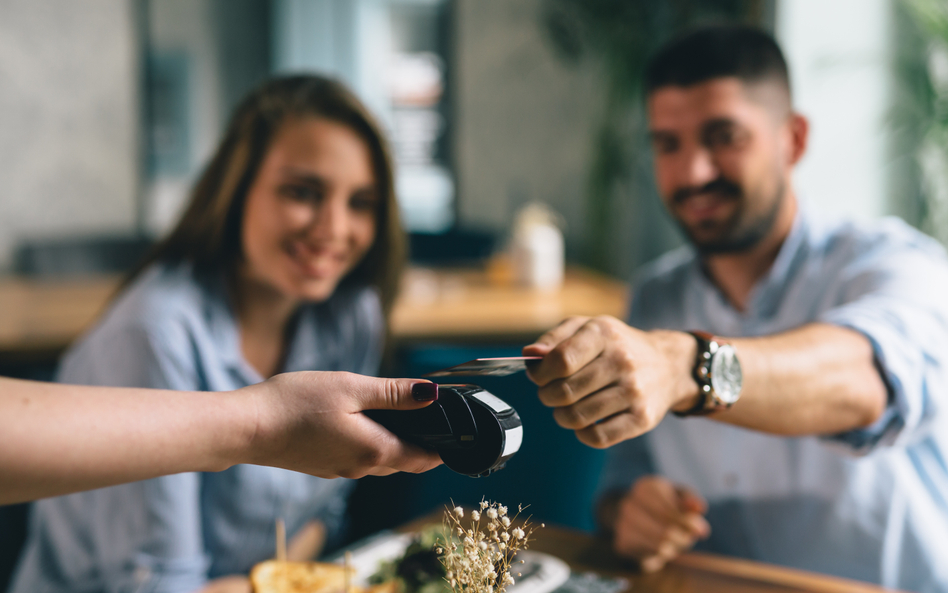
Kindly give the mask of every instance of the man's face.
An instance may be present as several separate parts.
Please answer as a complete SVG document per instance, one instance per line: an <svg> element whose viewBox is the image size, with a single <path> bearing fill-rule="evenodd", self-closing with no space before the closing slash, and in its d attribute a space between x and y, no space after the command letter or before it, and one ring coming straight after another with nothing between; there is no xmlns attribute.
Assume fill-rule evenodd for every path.
<svg viewBox="0 0 948 593"><path fill-rule="evenodd" d="M789 111L781 101L780 91L765 84L750 90L737 78L719 78L687 87L669 86L656 89L648 98L649 125L654 153L657 182L666 208L702 254L742 252L756 246L771 230L777 217L795 160L789 130Z"/></svg>

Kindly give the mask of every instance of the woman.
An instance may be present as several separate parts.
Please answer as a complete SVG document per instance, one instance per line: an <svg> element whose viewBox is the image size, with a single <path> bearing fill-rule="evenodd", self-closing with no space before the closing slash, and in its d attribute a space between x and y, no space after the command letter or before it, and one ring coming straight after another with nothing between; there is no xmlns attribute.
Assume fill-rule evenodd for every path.
<svg viewBox="0 0 948 593"><path fill-rule="evenodd" d="M393 188L391 161L379 128L355 98L339 84L313 75L274 80L251 94L236 110L218 151L196 185L189 206L179 224L127 286L95 329L65 356L59 380L74 383L215 391L239 388L283 371L318 370L372 374L378 369L388 312L405 253ZM275 519L286 520L290 557L304 560L318 555L327 539L340 534L350 481L318 478L254 465L238 465L219 473L182 474L44 501L36 506L29 540L11 591L196 591L248 590L244 576L255 563L273 555Z"/></svg>

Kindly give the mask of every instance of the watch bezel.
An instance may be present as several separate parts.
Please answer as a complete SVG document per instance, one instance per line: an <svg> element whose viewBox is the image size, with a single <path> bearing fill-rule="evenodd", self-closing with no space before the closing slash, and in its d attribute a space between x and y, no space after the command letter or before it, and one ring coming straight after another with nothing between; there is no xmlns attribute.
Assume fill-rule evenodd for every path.
<svg viewBox="0 0 948 593"><path fill-rule="evenodd" d="M709 381L711 388L710 395L721 405L729 407L739 400L742 386L742 371L735 348L729 344L716 342L718 346L711 356L709 372ZM738 383L735 385L732 379L736 370Z"/></svg>

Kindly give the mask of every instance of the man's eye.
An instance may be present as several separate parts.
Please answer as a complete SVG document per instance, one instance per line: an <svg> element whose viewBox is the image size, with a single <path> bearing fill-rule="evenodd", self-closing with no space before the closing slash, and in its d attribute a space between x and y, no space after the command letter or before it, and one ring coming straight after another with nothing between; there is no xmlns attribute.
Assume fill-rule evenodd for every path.
<svg viewBox="0 0 948 593"><path fill-rule="evenodd" d="M743 136L737 130L731 129L721 129L710 132L706 139L707 146L712 149L719 148L729 148L734 147L741 143Z"/></svg>
<svg viewBox="0 0 948 593"><path fill-rule="evenodd" d="M653 150L658 154L670 154L678 150L679 144L676 138L658 137L653 137L652 142Z"/></svg>

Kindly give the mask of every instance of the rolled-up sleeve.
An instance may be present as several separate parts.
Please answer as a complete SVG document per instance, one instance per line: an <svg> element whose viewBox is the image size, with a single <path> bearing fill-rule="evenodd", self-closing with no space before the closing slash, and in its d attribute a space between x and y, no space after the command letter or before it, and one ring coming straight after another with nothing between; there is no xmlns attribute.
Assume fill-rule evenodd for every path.
<svg viewBox="0 0 948 593"><path fill-rule="evenodd" d="M99 565L108 573L103 577L109 592L187 593L198 589L206 583L210 560L205 552L201 524L201 473L184 473L96 491L87 495L96 499L92 505L95 523L103 526L93 529L93 547L99 557ZM89 345L81 359L66 360L59 376L61 382L183 390L199 389L199 379L192 360L187 355L190 342L182 327L151 328L134 326L112 333L109 339Z"/></svg>
<svg viewBox="0 0 948 593"><path fill-rule="evenodd" d="M866 453L875 447L908 444L924 436L933 417L944 410L948 397L944 380L944 368L948 361L948 266L943 250L932 240L899 232L897 228L892 230L897 240L877 241L864 245L853 245L862 252L843 268L840 275L840 304L827 310L819 316L819 321L853 329L867 337L873 348L877 365L889 391L889 403L883 415L871 426L827 438L850 446L856 453Z"/></svg>

